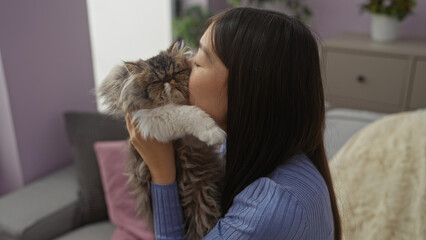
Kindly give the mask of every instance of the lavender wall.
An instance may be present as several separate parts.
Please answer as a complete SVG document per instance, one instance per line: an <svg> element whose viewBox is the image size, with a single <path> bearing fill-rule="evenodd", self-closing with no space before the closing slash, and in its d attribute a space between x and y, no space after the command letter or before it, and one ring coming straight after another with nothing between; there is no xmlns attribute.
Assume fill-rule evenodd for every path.
<svg viewBox="0 0 426 240"><path fill-rule="evenodd" d="M17 146L13 120L11 116L9 97L7 90L7 86L2 64L1 53L0 54L0 111L1 115L0 120L0 196L4 193L20 187L24 184L23 179Z"/></svg>
<svg viewBox="0 0 426 240"><path fill-rule="evenodd" d="M346 32L364 33L369 34L370 30L370 15L366 12L360 15L359 6L368 0L306 0L305 2L312 8L314 15L310 23L323 39L337 35ZM417 5L414 11L414 14L409 16L401 23L400 36L405 36L426 38L426 27L424 27L424 23L426 23L426 1L422 0L417 0ZM226 0L209 0L209 6L213 13L217 13L225 8L230 7ZM282 3L276 4L266 4L265 7L277 10L286 11ZM248 2L246 0L242 0L243 5ZM194 4L196 1L192 0L190 4ZM184 2L190 0L183 0Z"/></svg>
<svg viewBox="0 0 426 240"><path fill-rule="evenodd" d="M0 45L10 107L9 116L13 121L23 180L24 185L56 169L71 163L71 150L66 137L63 119L63 111L74 110L85 110L96 111L96 104L89 91L94 85L91 58L86 4L84 0L65 1L51 0L22 0L18 1L2 1L0 9ZM9 159L0 159L0 161L14 161ZM7 115L7 109L0 109L0 113L4 110Z"/></svg>
<svg viewBox="0 0 426 240"><path fill-rule="evenodd" d="M310 0L306 2L313 8L314 16L312 19L312 25L323 39L340 34L344 32L352 32L365 33L369 34L370 30L370 15L366 12L361 15L359 12L359 6L367 0ZM422 0L418 0L417 5L414 11L414 14L409 16L401 23L400 36L405 36L426 38L426 28L424 25L426 22L426 1Z"/></svg>

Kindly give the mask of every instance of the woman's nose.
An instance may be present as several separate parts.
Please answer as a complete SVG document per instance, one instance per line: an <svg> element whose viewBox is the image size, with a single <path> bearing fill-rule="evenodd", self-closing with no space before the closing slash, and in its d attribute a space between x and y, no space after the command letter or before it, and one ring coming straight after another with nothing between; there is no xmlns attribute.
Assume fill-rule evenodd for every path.
<svg viewBox="0 0 426 240"><path fill-rule="evenodd" d="M193 64L193 58L189 58L187 61L188 64L190 69L192 70Z"/></svg>

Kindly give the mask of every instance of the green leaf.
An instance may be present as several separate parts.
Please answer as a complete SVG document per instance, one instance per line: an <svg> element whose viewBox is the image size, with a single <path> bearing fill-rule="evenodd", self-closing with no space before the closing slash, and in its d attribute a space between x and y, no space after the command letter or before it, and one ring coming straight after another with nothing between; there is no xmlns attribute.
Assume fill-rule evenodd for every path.
<svg viewBox="0 0 426 240"><path fill-rule="evenodd" d="M172 23L173 25L173 35L175 39L182 38L190 47L194 48L198 48L198 42L202 35L205 29L205 25L210 15L210 13L199 6L194 6L187 9L183 15L177 18L173 19Z"/></svg>
<svg viewBox="0 0 426 240"><path fill-rule="evenodd" d="M384 5L385 2L382 0L367 0L367 2L366 3L361 5L360 8L360 12L369 11L367 12L373 13L386 14L386 15L394 17L401 21L412 13L416 5L416 0L391 0L390 4L387 6Z"/></svg>

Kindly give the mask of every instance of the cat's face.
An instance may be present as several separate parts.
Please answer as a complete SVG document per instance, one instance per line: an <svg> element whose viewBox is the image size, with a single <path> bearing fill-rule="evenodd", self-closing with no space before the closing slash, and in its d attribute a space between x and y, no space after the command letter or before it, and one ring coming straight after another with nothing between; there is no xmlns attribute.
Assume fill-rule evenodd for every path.
<svg viewBox="0 0 426 240"><path fill-rule="evenodd" d="M188 83L191 70L185 54L185 49L182 42L176 42L170 46L168 50L161 52L160 54L145 61L141 60L134 62L125 62L125 66L129 74L129 76L123 84L121 91L120 99L124 111L129 112L141 109L158 107L169 103L184 104L189 104L189 96Z"/></svg>

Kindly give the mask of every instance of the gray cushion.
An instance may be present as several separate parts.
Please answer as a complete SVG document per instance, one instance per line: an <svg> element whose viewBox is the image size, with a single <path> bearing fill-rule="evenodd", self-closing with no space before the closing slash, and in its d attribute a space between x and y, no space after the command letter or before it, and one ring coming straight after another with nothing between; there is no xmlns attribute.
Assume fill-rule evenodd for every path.
<svg viewBox="0 0 426 240"><path fill-rule="evenodd" d="M0 197L0 239L4 240L9 239L36 240L51 239L71 230L75 228L73 221L74 215L78 206L78 186L74 166L72 165L29 184L24 187Z"/></svg>
<svg viewBox="0 0 426 240"><path fill-rule="evenodd" d="M363 128L369 124L382 117L387 114L369 111L341 108L334 108L336 109L331 109L326 112L326 125L324 137L325 144L328 160L331 160L337 152L347 141L350 137Z"/></svg>
<svg viewBox="0 0 426 240"><path fill-rule="evenodd" d="M114 119L109 116L100 113L92 112L69 112L65 114L66 127L69 140L72 146L72 150L80 189L79 193L80 197L80 208L76 215L75 222L77 226L98 221L107 219L108 217L99 169L95 153L93 147L94 142L98 141L117 140L127 139L129 136L124 120L120 120Z"/></svg>
<svg viewBox="0 0 426 240"><path fill-rule="evenodd" d="M56 239L61 240L104 240L111 239L111 237L115 229L115 227L111 222L107 221L103 221L101 222L93 223L79 228L71 232Z"/></svg>

